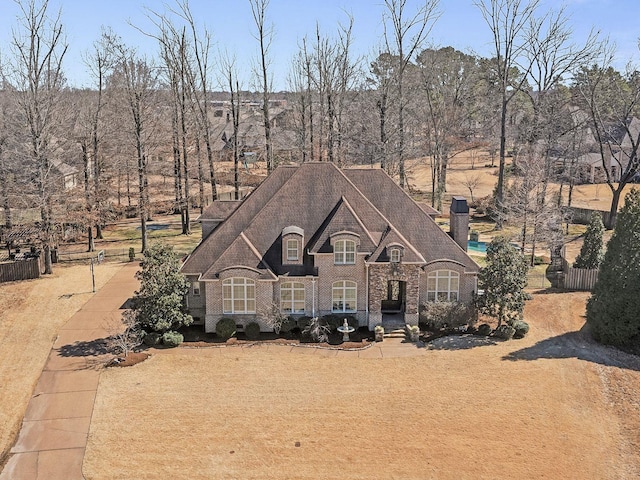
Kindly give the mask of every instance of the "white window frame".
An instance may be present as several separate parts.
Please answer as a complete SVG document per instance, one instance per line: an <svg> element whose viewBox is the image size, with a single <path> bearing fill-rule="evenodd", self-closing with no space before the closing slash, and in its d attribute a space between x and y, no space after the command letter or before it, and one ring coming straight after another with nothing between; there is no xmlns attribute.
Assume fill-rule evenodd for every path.
<svg viewBox="0 0 640 480"><path fill-rule="evenodd" d="M339 265L350 265L355 264L356 252L356 242L352 240L344 239L335 242L334 247L334 264Z"/></svg>
<svg viewBox="0 0 640 480"><path fill-rule="evenodd" d="M300 314L305 312L305 303L306 299L305 284L298 282L286 282L281 284L280 291L280 309L282 313ZM298 294L298 298L296 298L296 293Z"/></svg>
<svg viewBox="0 0 640 480"><path fill-rule="evenodd" d="M332 283L332 312L337 313L355 313L357 310L357 283L352 281L344 280ZM353 299L353 308L347 308L347 295L349 295L349 299Z"/></svg>
<svg viewBox="0 0 640 480"><path fill-rule="evenodd" d="M296 239L286 239L286 255L287 261L299 261L299 241ZM295 256L291 254L294 252Z"/></svg>
<svg viewBox="0 0 640 480"><path fill-rule="evenodd" d="M390 262L393 263L400 263L401 256L400 249L398 248L392 248L390 251Z"/></svg>
<svg viewBox="0 0 640 480"><path fill-rule="evenodd" d="M200 296L201 294L200 282L198 281L194 281L191 283L192 289L192 295L195 296Z"/></svg>
<svg viewBox="0 0 640 480"><path fill-rule="evenodd" d="M454 302L459 300L460 273L450 270L437 270L428 273L427 280L427 301L445 301Z"/></svg>
<svg viewBox="0 0 640 480"><path fill-rule="evenodd" d="M255 281L251 279L242 277L232 277L223 280L222 285L223 309L223 313L228 314L247 314L256 313L256 308Z"/></svg>

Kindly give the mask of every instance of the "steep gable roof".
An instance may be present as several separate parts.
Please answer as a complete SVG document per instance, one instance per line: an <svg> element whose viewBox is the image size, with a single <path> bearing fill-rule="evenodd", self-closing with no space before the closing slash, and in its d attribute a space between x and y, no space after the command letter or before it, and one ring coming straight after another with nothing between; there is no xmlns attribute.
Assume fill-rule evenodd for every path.
<svg viewBox="0 0 640 480"><path fill-rule="evenodd" d="M438 226L435 222L417 203L412 200L406 192L398 187L393 180L382 169L345 169L345 174L353 183L389 221L424 257L427 263L439 260L452 260L464 265L467 270L475 272L479 271L479 267L455 241Z"/></svg>
<svg viewBox="0 0 640 480"><path fill-rule="evenodd" d="M381 170L342 170L328 162L308 162L296 167L279 167L230 214L192 253L183 266L182 271L187 274L206 273L206 278L214 278L223 269L243 262L253 262L252 258L262 261L261 267L267 275L306 275L314 273L313 260L307 253L325 252L329 236L339 231L350 231L360 236L360 251L377 252L370 260L381 258L382 250L389 242L397 242L405 246L405 260L426 263L437 260L452 260L462 264L470 271L477 271L478 267L448 235L440 229L431 217L420 207ZM282 265L282 228L294 224L304 231L305 252L302 265ZM383 234L388 241L380 248Z"/></svg>
<svg viewBox="0 0 640 480"><path fill-rule="evenodd" d="M375 250L377 243L376 238L367 229L347 201L343 196L338 202L323 224L318 230L309 244L308 249L310 253L329 253L333 251L330 245L330 236L334 233L344 231L352 232L360 237L360 244L359 251L371 253ZM376 236L378 241L380 237L379 234Z"/></svg>

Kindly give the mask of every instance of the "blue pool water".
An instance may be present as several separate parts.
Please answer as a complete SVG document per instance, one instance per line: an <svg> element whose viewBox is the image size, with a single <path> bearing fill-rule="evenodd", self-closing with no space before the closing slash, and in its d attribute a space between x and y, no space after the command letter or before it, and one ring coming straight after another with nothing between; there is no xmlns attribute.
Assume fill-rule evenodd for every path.
<svg viewBox="0 0 640 480"><path fill-rule="evenodd" d="M474 253L486 253L487 249L487 242L481 241L468 241L468 245L467 250ZM520 251L520 246L517 244L512 242L511 244L516 250Z"/></svg>
<svg viewBox="0 0 640 480"><path fill-rule="evenodd" d="M486 253L486 251L487 243L482 241L468 241L468 248L467 246L468 251L473 252L482 253Z"/></svg>

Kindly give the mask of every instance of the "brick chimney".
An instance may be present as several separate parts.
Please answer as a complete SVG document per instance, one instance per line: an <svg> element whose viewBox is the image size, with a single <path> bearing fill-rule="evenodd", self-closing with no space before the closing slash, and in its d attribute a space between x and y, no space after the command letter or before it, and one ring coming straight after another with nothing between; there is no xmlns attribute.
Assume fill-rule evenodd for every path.
<svg viewBox="0 0 640 480"><path fill-rule="evenodd" d="M469 227L469 208L466 199L461 196L453 196L450 209L450 229L449 234L463 250L467 251Z"/></svg>

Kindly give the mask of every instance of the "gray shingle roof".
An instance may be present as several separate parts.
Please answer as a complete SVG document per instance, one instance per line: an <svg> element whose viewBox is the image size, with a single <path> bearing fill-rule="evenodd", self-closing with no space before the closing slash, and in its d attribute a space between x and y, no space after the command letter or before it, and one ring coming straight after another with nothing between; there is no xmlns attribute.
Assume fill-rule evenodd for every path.
<svg viewBox="0 0 640 480"><path fill-rule="evenodd" d="M264 270L266 277L270 275L269 269L277 275L305 275L314 273L313 260L306 251L322 251L330 234L344 230L352 231L360 236L360 251L379 252L370 259L380 258L383 248L391 241L405 246L405 261L428 262L449 259L465 265L468 271L478 271L478 266L446 233L441 230L430 216L407 195L386 173L378 169L356 170L341 170L331 163L310 161L299 166L283 166L278 168L234 210L226 220L194 250L183 266L182 271L187 274L207 273L205 278L213 278L223 269L244 261L247 266ZM294 225L305 231L303 266L282 265L281 233L284 228ZM264 263L260 264L255 252L262 256Z"/></svg>

